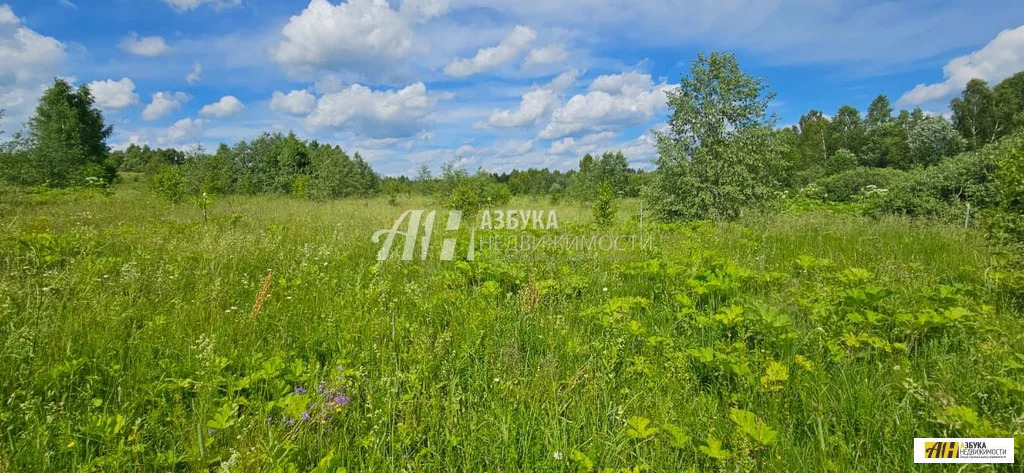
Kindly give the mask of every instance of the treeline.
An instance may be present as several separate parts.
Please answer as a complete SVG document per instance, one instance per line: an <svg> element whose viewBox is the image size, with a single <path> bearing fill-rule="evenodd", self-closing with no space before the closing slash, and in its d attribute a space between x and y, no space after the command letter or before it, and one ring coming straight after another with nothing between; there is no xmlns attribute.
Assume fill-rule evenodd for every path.
<svg viewBox="0 0 1024 473"><path fill-rule="evenodd" d="M641 172L630 168L626 157L620 151L582 157L576 170L526 169L497 174L480 170L474 174L447 164L436 177L425 167L414 177L381 178L359 154L350 155L338 146L299 139L294 134L266 133L250 141L220 146L213 153L197 148L187 152L133 145L111 153L105 141L111 134L87 87L74 88L59 79L45 92L24 134L17 134L0 148L0 171L8 182L56 187L110 184L121 172L144 172L153 189L173 201L200 194L278 194L323 199L354 196L416 194L433 196L447 205L469 209L504 202L512 195L539 195L593 202L608 209L610 199L642 196L663 219L734 219L746 211L771 207L782 201L860 202L871 212L947 218L965 215L967 208L1017 208L1011 179L1005 178L1020 157L1018 135L1024 127L1024 72L991 87L982 80L972 80L950 104L951 120L915 109L895 112L887 96L876 97L863 117L857 108L845 104L832 115L811 109L792 127L778 128L766 109L773 96L764 80L745 74L732 54L699 55L668 98L670 109L666 131L657 133L657 171Z"/></svg>
<svg viewBox="0 0 1024 473"><path fill-rule="evenodd" d="M298 139L294 134L265 133L250 141L241 141L233 146L222 145L213 153L206 153L200 147L187 153L173 150L155 149L133 145L112 154L124 171L141 171L149 175L151 184L157 192L172 201L181 201L189 194L281 194L320 199L373 195L380 191L382 179L357 152L351 157L339 146Z"/></svg>
<svg viewBox="0 0 1024 473"><path fill-rule="evenodd" d="M658 135L659 158L655 181L644 194L664 218L735 218L748 209L769 207L786 195L831 202L865 202L869 212L938 217L964 216L968 206L990 208L1005 203L996 176L1020 155L1013 138L1024 126L1024 73L1019 73L990 89L984 81L972 79L960 96L951 102L952 121L917 110L895 112L884 94L873 101L864 117L852 106L842 106L831 118L818 110L808 111L795 126L778 129L766 108L774 96L762 80L745 74L731 54L700 55L675 90L669 93L670 114L667 131Z"/></svg>

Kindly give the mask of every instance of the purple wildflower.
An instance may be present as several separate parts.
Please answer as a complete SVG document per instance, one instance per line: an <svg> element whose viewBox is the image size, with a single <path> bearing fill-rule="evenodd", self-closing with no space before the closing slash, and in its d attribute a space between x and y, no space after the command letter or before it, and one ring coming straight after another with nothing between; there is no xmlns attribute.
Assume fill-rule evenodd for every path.
<svg viewBox="0 0 1024 473"><path fill-rule="evenodd" d="M308 411L304 411L301 415L301 419L304 420L308 420L310 417L310 415Z"/></svg>
<svg viewBox="0 0 1024 473"><path fill-rule="evenodd" d="M295 388L294 392L301 395L305 395L307 392L308 391L304 388L300 386L299 386Z"/></svg>

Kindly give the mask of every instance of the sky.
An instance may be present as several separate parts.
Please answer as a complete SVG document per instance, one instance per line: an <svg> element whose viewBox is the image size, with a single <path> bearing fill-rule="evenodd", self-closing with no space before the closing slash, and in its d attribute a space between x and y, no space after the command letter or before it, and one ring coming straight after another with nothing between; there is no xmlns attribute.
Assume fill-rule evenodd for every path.
<svg viewBox="0 0 1024 473"><path fill-rule="evenodd" d="M635 168L651 169L656 156L651 131L663 126L668 114L665 92L675 86L700 51L734 52L747 73L764 78L776 95L770 106L779 126L794 124L811 108L832 114L845 103L864 111L877 94L887 94L897 107L948 115L948 102L974 76L994 83L1024 69L1024 1L907 0L895 1L849 0L345 0L0 0L0 107L6 115L0 127L8 138L31 116L40 93L57 77L89 86L114 133L108 143L117 150L132 143L186 149L201 145L208 150L276 131L340 145L351 153L358 151L376 170L387 175L413 175L424 163L436 172L443 163L497 172L534 167L573 169L583 154L621 149Z"/></svg>

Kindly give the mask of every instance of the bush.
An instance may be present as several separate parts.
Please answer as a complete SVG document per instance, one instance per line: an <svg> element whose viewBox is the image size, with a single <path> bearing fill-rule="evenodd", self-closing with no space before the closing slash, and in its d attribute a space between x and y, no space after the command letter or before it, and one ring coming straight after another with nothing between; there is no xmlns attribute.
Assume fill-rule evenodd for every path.
<svg viewBox="0 0 1024 473"><path fill-rule="evenodd" d="M964 153L942 160L935 166L906 172L891 186L890 191L882 198L872 202L871 211L876 214L893 213L950 220L959 220L965 217L968 205L975 210L995 206L1003 199L998 195L994 181L997 162L1007 156L1020 151L1022 141L1015 143L1005 140L976 151Z"/></svg>
<svg viewBox="0 0 1024 473"><path fill-rule="evenodd" d="M150 187L155 193L169 202L175 204L183 202L188 194L187 183L177 166L166 166L153 176L150 181Z"/></svg>
<svg viewBox="0 0 1024 473"><path fill-rule="evenodd" d="M878 189L890 189L906 178L906 173L898 170L886 168L860 167L819 180L815 185L819 190L820 197L826 200L841 202L847 202L855 200L861 196L863 190L869 186L874 186Z"/></svg>
<svg viewBox="0 0 1024 473"><path fill-rule="evenodd" d="M611 224L614 220L616 212L615 193L614 187L609 182L605 182L598 186L593 211L595 222L599 225L605 226Z"/></svg>

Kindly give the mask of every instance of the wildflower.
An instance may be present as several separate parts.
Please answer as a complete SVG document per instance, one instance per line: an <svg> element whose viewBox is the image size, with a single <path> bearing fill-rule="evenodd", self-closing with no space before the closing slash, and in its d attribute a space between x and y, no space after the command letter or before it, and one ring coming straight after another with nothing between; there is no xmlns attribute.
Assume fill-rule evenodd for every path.
<svg viewBox="0 0 1024 473"><path fill-rule="evenodd" d="M304 411L301 415L301 419L304 420L308 420L310 419L310 415L308 411Z"/></svg>
<svg viewBox="0 0 1024 473"><path fill-rule="evenodd" d="M606 288L605 286L603 289L603 292L607 292L608 290L607 286Z"/></svg>
<svg viewBox="0 0 1024 473"><path fill-rule="evenodd" d="M557 460L561 461L563 459L563 455L561 451L556 451L552 453L554 459Z"/></svg>
<svg viewBox="0 0 1024 473"><path fill-rule="evenodd" d="M301 395L305 395L307 392L308 391L304 388L300 386L296 386L294 390L295 393Z"/></svg>
<svg viewBox="0 0 1024 473"><path fill-rule="evenodd" d="M77 444L73 441L70 441L66 446L66 448L72 448Z"/></svg>
<svg viewBox="0 0 1024 473"><path fill-rule="evenodd" d="M350 403L350 398L344 394L339 393L334 395L333 395L329 402L332 405L339 409L346 406Z"/></svg>
<svg viewBox="0 0 1024 473"><path fill-rule="evenodd" d="M324 393L326 384L326 381L325 380L321 380L318 386L317 391L321 393Z"/></svg>
<svg viewBox="0 0 1024 473"><path fill-rule="evenodd" d="M216 430L212 428L211 428L209 429L208 430L208 435L214 435L216 432Z"/></svg>

